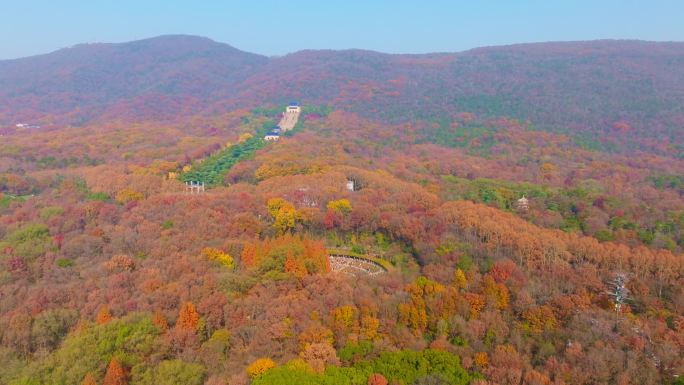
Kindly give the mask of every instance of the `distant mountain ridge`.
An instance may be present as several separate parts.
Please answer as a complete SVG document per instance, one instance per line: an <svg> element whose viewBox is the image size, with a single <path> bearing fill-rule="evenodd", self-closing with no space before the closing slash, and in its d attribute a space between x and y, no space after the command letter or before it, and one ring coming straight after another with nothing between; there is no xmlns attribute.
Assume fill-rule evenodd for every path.
<svg viewBox="0 0 684 385"><path fill-rule="evenodd" d="M0 62L0 122L6 124L25 120L54 121L66 124L81 124L111 119L136 120L152 119L173 120L199 113L210 114L220 110L299 100L304 103L327 104L350 110L375 119L398 121L437 118L467 111L493 117L506 116L531 121L542 128L575 130L596 133L610 132L616 124L644 135L675 137L684 131L684 43L665 43L608 40L584 42L543 43L479 48L463 52L414 55L390 54L359 50L306 50L275 58L245 52L225 44L194 36L172 35L118 44L84 44L43 55Z"/></svg>
<svg viewBox="0 0 684 385"><path fill-rule="evenodd" d="M93 119L122 103L127 104L137 101L144 103L155 101L163 103L177 100L206 101L219 90L233 87L254 71L255 68L269 61L266 57L241 51L228 45L214 42L209 39L189 36L163 36L128 43L110 44L84 44L60 50L49 54L0 62L0 99L4 111L21 118L25 115L39 117L43 114L69 114L82 121Z"/></svg>

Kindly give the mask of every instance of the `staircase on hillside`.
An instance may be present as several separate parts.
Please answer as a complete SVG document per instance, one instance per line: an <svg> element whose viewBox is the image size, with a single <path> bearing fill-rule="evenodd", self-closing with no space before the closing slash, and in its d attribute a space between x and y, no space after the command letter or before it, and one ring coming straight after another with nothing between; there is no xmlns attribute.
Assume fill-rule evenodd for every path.
<svg viewBox="0 0 684 385"><path fill-rule="evenodd" d="M271 131L265 135L264 139L266 140L273 141L278 140L281 134L293 129L296 125L298 121L301 112L301 108L296 102L292 102L287 106L285 111L280 121L276 127Z"/></svg>

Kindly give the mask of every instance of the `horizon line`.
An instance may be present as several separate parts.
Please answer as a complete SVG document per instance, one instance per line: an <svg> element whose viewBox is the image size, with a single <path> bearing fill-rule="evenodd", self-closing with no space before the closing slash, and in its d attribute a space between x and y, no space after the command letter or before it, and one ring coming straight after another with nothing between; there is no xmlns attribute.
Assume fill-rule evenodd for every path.
<svg viewBox="0 0 684 385"><path fill-rule="evenodd" d="M555 40L486 45L478 46L456 51L401 52L388 52L365 48L304 48L282 54L268 55L239 48L229 43L217 40L207 36L178 33L172 34L164 34L124 41L103 41L85 42L77 43L45 52L25 56L6 58L0 58L0 62L26 59L41 56L48 55L62 51L90 45L122 45L164 38L176 37L178 38L183 37L208 40L213 43L224 45L246 53L257 55L269 58L278 58L302 52L313 51L332 51L336 52L355 51L361 51L389 55L437 55L465 53L471 51L481 49L498 48L522 46L552 44L590 43L609 42L626 42L641 43L664 44L684 44L684 41L674 40L652 40L621 38L601 38L585 40Z"/></svg>

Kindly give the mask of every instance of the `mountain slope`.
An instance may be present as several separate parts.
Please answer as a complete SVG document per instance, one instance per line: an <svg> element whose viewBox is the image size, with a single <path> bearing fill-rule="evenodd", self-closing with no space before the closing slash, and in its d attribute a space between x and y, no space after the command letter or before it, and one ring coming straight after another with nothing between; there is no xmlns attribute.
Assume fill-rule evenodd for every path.
<svg viewBox="0 0 684 385"><path fill-rule="evenodd" d="M594 134L614 133L616 126L621 134L678 141L684 120L684 43L659 43L632 41L606 41L532 44L482 48L459 53L412 55L392 55L360 50L330 51L303 51L277 58L269 58L240 51L227 45L192 36L163 36L129 43L83 45L36 57L0 62L0 115L6 124L22 119L45 119L46 115L56 116L61 123L82 123L95 119L173 119L203 111L206 115L221 110L271 103L283 103L295 98L305 103L325 103L357 112L367 117L397 122L418 119L434 119L462 112L470 112L493 117L506 116L531 121L542 129L581 131Z"/></svg>
<svg viewBox="0 0 684 385"><path fill-rule="evenodd" d="M36 117L40 114L67 114L75 112L74 119L89 120L123 103L129 106L148 101L170 103L175 100L207 101L219 90L229 89L242 80L245 75L266 62L267 58L238 50L232 47L203 38L188 36L165 36L120 44L88 44L60 50L50 54L9 61L0 62L0 99L12 117ZM137 115L144 117L146 111L140 111Z"/></svg>
<svg viewBox="0 0 684 385"><path fill-rule="evenodd" d="M683 125L684 77L684 44L613 41L575 43L553 43L484 48L453 54L429 55L388 55L359 51L326 51L297 53L269 63L268 74L259 73L247 81L249 86L239 97L244 98L267 89L275 89L277 84L293 84L287 89L301 99L339 104L366 115L395 120L440 116L465 111L494 116L509 116L533 122L545 127L583 129L594 131L611 128L615 122L624 120L636 128L661 133Z"/></svg>

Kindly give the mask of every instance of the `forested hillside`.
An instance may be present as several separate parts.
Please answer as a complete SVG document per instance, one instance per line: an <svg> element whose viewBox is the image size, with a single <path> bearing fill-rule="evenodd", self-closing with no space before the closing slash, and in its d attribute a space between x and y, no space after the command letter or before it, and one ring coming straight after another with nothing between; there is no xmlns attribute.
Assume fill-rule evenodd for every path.
<svg viewBox="0 0 684 385"><path fill-rule="evenodd" d="M660 142L682 157L682 136L676 131L684 125L684 76L680 69L684 64L684 44L629 41L606 41L532 44L478 49L457 53L414 55L391 55L368 51L303 51L281 57L269 58L240 51L227 45L192 36L163 36L129 43L82 45L35 57L0 62L0 122L7 126L26 121L60 126L100 121L179 120L200 113L211 116L238 108L257 107L265 103L287 103L293 97L304 103L327 104L357 112L369 119L396 123L436 117L449 117L464 111L492 118L504 116L532 122L539 129L572 134L586 140L598 134L629 149L653 149Z"/></svg>
<svg viewBox="0 0 684 385"><path fill-rule="evenodd" d="M0 95L1 113L17 122L27 119L35 119L47 123L55 122L78 125L93 120L165 119L171 112L173 117L189 116L206 107L206 103L217 100L217 95L235 92L235 88L249 75L268 61L266 57L244 52L229 46L203 38L188 36L164 36L123 44L83 44L44 55L0 62Z"/></svg>
<svg viewBox="0 0 684 385"><path fill-rule="evenodd" d="M0 63L0 116L6 123L0 145L0 383L14 385L63 384L168 384L201 385L344 384L364 385L495 384L566 385L612 384L681 385L684 368L684 160L682 156L681 45L632 42L555 43L479 49L457 54L391 55L359 51L305 51L279 58L265 58L193 37L167 37L125 44L80 46L44 56ZM272 143L264 140L289 101L303 100L299 124ZM207 181L207 192L188 193L184 181ZM329 255L340 256L349 269L341 269ZM17 118L41 128L15 127ZM373 275L357 266L375 266Z"/></svg>

